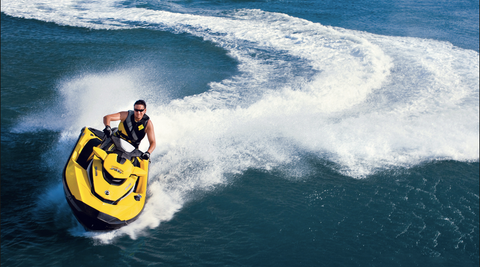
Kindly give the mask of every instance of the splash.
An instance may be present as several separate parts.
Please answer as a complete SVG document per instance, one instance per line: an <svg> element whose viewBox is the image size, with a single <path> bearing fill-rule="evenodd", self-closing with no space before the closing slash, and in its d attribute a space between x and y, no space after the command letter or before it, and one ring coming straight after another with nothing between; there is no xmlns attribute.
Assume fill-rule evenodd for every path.
<svg viewBox="0 0 480 267"><path fill-rule="evenodd" d="M149 200L141 218L131 225L112 233L92 236L105 243L125 234L135 238L146 229L156 227L163 221L169 220L189 199L191 192L198 190L207 191L248 169L279 170L297 180L310 172L305 160L306 153L338 164L340 173L356 178L363 178L382 170L414 166L423 162L439 159L478 161L479 147L479 54L475 51L460 49L448 43L412 38L382 36L330 27L285 15L257 10L239 10L208 16L124 7L118 1L84 2L54 1L2 1L2 12L14 16L54 22L58 24L97 29L129 29L141 27L177 33L188 33L214 43L228 51L229 55L238 61L239 74L218 83L211 83L207 92L174 100L168 103L152 103L149 115L154 123L162 126L156 132L158 143L150 172L149 187ZM99 115L108 113L101 101L88 102L93 94L101 93L108 96L114 88L126 93L117 101L115 109L129 109L133 96L127 92L156 94L154 87L142 84L138 71L121 73L89 74L60 81L59 90L63 96L64 113L75 120L44 126L63 131L64 142L72 142L72 130L101 121ZM27 118L25 124L35 125ZM46 8L57 12L43 12ZM59 126L67 124L67 131Z"/></svg>

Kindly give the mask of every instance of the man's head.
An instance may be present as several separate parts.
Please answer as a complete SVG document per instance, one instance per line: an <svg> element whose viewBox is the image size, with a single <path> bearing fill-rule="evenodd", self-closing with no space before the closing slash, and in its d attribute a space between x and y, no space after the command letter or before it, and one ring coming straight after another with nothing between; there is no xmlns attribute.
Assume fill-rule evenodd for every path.
<svg viewBox="0 0 480 267"><path fill-rule="evenodd" d="M146 102L143 100L137 100L134 105L134 116L136 121L137 121L141 120L146 112Z"/></svg>

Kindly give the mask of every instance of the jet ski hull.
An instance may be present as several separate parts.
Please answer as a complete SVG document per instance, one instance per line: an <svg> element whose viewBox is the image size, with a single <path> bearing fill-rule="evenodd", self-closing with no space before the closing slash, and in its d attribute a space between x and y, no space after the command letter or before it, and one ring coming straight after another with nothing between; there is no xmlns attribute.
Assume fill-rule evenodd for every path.
<svg viewBox="0 0 480 267"><path fill-rule="evenodd" d="M63 183L66 199L76 218L86 230L101 231L114 230L133 222L140 216L145 204L149 161L134 157L136 161L136 166L129 160L125 160L120 157L126 153L106 152L99 148L103 146L103 132L92 128L85 128L81 132L78 141L69 158L63 173ZM142 152L134 151L137 156ZM104 152L98 154L99 150Z"/></svg>

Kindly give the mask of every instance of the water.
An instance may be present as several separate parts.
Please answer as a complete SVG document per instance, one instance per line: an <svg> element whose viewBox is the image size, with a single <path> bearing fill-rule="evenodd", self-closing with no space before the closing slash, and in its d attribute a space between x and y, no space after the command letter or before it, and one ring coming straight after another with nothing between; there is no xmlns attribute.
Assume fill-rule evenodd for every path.
<svg viewBox="0 0 480 267"><path fill-rule="evenodd" d="M1 140L1 203L1 264L7 266L151 266L215 265L226 266L479 266L479 14L478 1L361 1L36 1L2 1ZM101 128L103 115L127 109L139 98L147 99L149 115L155 125L157 144L150 171L148 203L139 221L111 233L86 233L76 221L65 200L61 180L61 172L82 126Z"/></svg>

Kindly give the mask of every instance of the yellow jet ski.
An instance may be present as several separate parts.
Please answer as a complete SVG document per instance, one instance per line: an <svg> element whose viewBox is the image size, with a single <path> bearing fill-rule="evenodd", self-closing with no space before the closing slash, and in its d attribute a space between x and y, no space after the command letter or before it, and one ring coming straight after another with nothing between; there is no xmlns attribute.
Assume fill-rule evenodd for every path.
<svg viewBox="0 0 480 267"><path fill-rule="evenodd" d="M104 133L96 129L84 127L63 172L63 185L67 201L78 221L88 230L114 230L133 222L139 217L145 205L146 197L149 161L141 158L142 152L123 139L114 136L105 138Z"/></svg>

